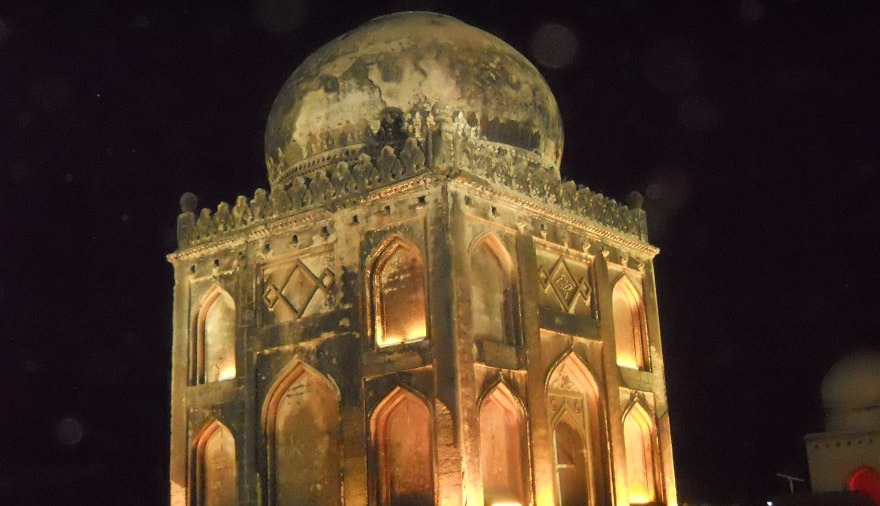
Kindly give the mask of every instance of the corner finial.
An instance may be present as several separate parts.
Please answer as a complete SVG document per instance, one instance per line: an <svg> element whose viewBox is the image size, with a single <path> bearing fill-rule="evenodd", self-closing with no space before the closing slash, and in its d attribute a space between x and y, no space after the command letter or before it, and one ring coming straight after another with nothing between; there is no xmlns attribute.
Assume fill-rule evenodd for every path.
<svg viewBox="0 0 880 506"><path fill-rule="evenodd" d="M632 209L642 209L644 202L644 197L639 191L633 191L628 194L626 201L627 205Z"/></svg>
<svg viewBox="0 0 880 506"><path fill-rule="evenodd" d="M195 194L190 192L186 192L181 195L179 202L180 207L182 213L194 213L198 205L198 199Z"/></svg>

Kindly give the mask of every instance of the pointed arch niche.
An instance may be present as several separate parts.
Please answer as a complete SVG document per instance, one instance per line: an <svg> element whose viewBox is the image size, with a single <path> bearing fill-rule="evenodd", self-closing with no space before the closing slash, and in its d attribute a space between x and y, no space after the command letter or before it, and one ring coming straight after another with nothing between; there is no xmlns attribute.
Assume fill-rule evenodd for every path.
<svg viewBox="0 0 880 506"><path fill-rule="evenodd" d="M190 505L195 506L234 506L238 504L236 458L235 441L230 431L221 423L215 419L207 423L199 432L192 445L191 458L191 498Z"/></svg>
<svg viewBox="0 0 880 506"><path fill-rule="evenodd" d="M598 385L584 364L572 352L559 361L549 375L547 391L548 410L550 414L555 454L557 503L564 505L596 505L609 503L605 488L604 462L608 459L603 453L605 435L603 407L600 401Z"/></svg>
<svg viewBox="0 0 880 506"><path fill-rule="evenodd" d="M224 289L215 284L208 289L196 307L193 315L191 329L191 384L203 384L235 378L236 374L235 352L236 330L236 314L234 300Z"/></svg>
<svg viewBox="0 0 880 506"><path fill-rule="evenodd" d="M424 401L411 392L397 386L375 409L370 420L371 441L376 463L372 470L373 478L380 505L434 505L433 457L434 451L431 413Z"/></svg>
<svg viewBox="0 0 880 506"><path fill-rule="evenodd" d="M331 380L314 369L297 360L282 374L269 391L262 410L261 419L265 436L267 461L267 505L293 504L337 504L341 503L340 490L340 471L341 459L339 393L337 388Z"/></svg>
<svg viewBox="0 0 880 506"><path fill-rule="evenodd" d="M656 500L657 480L657 454L654 442L654 436L655 432L653 418L640 402L633 402L624 416L623 423L626 454L627 484L630 504L640 504L651 503Z"/></svg>
<svg viewBox="0 0 880 506"><path fill-rule="evenodd" d="M524 438L524 416L521 405L510 391L503 383L499 383L482 400L479 411L480 433L480 461L482 482L486 504L529 504L528 495L529 476L523 463L527 461L526 445Z"/></svg>
<svg viewBox="0 0 880 506"><path fill-rule="evenodd" d="M649 368L648 347L643 299L641 291L627 275L623 275L615 284L612 293L612 303L615 334L617 364L622 367L645 370Z"/></svg>
<svg viewBox="0 0 880 506"><path fill-rule="evenodd" d="M513 272L513 263L505 247L494 234L488 233L479 238L472 247L470 256L471 310L472 333L476 341L484 340L510 344L515 344L516 339L515 330L516 294Z"/></svg>
<svg viewBox="0 0 880 506"><path fill-rule="evenodd" d="M383 347L425 339L427 335L426 278L426 271L421 252L417 246L398 236L394 235L383 243L377 251L370 265L368 281L370 298L369 307L376 346Z"/></svg>

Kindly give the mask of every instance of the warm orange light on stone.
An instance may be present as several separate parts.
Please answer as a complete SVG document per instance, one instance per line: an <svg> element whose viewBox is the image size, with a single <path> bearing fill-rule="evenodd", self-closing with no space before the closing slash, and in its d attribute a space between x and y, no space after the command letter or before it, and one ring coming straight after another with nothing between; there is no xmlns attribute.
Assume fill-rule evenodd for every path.
<svg viewBox="0 0 880 506"><path fill-rule="evenodd" d="M319 49L295 71L273 104L266 132L266 161L271 188L195 214L189 199L178 220L179 249L168 257L175 270L171 413L172 504L208 498L222 504L438 504L444 506L598 505L645 501L676 503L653 259L659 251L648 243L645 213L560 178L562 131L559 110L546 82L527 59L496 37L446 16L430 13L402 13L378 18ZM203 427L227 430L212 440Z"/></svg>
<svg viewBox="0 0 880 506"><path fill-rule="evenodd" d="M372 282L371 287L373 298L374 331L376 344L380 347L389 346L424 339L426 335L426 323L425 268L417 247L408 241L394 236L381 250L375 261L371 274Z"/></svg>
<svg viewBox="0 0 880 506"><path fill-rule="evenodd" d="M626 413L623 424L626 455L627 485L631 503L645 503L653 501L655 496L655 452L653 444L653 423L649 414L639 403L634 403Z"/></svg>
<svg viewBox="0 0 880 506"><path fill-rule="evenodd" d="M622 276L615 284L612 295L613 312L615 332L615 339L617 347L617 364L622 367L637 369L645 368L647 362L645 356L645 341L644 334L645 320L641 293L627 276Z"/></svg>

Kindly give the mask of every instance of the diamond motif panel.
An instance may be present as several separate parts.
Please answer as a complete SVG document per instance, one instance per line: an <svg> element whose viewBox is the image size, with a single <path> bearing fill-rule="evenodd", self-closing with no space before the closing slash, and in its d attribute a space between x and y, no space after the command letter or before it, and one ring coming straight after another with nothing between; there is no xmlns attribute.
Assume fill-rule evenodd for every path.
<svg viewBox="0 0 880 506"><path fill-rule="evenodd" d="M299 319L314 306L327 305L327 296L335 283L335 274L326 266L316 275L313 271L315 265L311 268L301 259L297 259L290 264L266 269L264 287L262 298L269 312L274 313L274 317L282 321ZM321 294L325 297L315 297ZM313 258L312 263L317 263Z"/></svg>
<svg viewBox="0 0 880 506"><path fill-rule="evenodd" d="M571 314L591 314L592 302L592 296L589 281L589 270L587 265L582 263L565 259L561 256L539 251L538 258L539 262L538 275L539 284L542 292L542 305L556 308Z"/></svg>

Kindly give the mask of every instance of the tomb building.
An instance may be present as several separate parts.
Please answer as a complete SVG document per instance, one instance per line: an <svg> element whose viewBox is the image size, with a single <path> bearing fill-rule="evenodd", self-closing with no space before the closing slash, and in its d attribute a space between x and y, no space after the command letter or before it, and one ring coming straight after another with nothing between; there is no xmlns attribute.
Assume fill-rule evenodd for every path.
<svg viewBox="0 0 880 506"><path fill-rule="evenodd" d="M814 492L856 491L866 496L875 504L880 506L880 354L876 351L859 351L844 356L831 367L822 380L821 393L825 414L825 432L809 434L805 437L811 487Z"/></svg>
<svg viewBox="0 0 880 506"><path fill-rule="evenodd" d="M175 505L551 505L676 504L676 498L653 260L659 249L649 244L640 196L633 194L628 206L559 177L563 140L559 108L545 80L525 57L496 37L447 16L431 13L398 13L373 20L318 49L295 70L276 97L265 132L269 189L197 212L191 193L181 199L177 250L168 256L175 272L171 404L171 503Z"/></svg>

